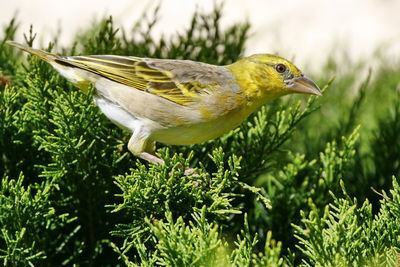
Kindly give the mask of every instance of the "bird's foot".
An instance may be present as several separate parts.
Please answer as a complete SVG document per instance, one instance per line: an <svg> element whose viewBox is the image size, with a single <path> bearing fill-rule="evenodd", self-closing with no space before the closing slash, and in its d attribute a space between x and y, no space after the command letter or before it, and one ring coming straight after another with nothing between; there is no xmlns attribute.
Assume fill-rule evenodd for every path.
<svg viewBox="0 0 400 267"><path fill-rule="evenodd" d="M163 160L158 157L147 152L141 152L139 156L141 158L154 164L163 166L166 163Z"/></svg>
<svg viewBox="0 0 400 267"><path fill-rule="evenodd" d="M191 175L194 176L199 176L199 174L197 173L195 168L186 167L184 171L184 175L187 176ZM178 167L180 169L182 169L183 168L182 164L179 164Z"/></svg>
<svg viewBox="0 0 400 267"><path fill-rule="evenodd" d="M164 160L163 160L156 156L150 153L146 152L141 152L139 156L141 158L145 160L154 164L162 166L165 164ZM194 168L186 167L184 173L185 176L189 176L190 175L195 176L199 176L199 175ZM179 164L178 168L183 168L182 164Z"/></svg>

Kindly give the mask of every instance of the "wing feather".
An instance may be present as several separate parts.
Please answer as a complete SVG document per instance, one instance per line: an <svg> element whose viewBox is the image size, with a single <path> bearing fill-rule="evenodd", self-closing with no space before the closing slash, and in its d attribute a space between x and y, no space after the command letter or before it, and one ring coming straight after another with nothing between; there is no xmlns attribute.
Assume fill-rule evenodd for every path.
<svg viewBox="0 0 400 267"><path fill-rule="evenodd" d="M197 81L196 77L192 77L191 81L187 81L181 82L179 75L173 74L173 69L165 70L161 68L153 66L145 60L152 60L135 57L116 56L102 55L96 56L85 56L65 57L61 58L64 62L97 74L109 79L137 89L145 91L159 96L174 102L180 105L187 106L196 101L196 98L203 93L207 93L219 84L215 81ZM187 66L182 66L186 71L190 72L193 62L189 61L180 61L183 65L187 64ZM163 64L168 64L165 60ZM177 64L178 60L173 63ZM164 61L158 60L160 62Z"/></svg>

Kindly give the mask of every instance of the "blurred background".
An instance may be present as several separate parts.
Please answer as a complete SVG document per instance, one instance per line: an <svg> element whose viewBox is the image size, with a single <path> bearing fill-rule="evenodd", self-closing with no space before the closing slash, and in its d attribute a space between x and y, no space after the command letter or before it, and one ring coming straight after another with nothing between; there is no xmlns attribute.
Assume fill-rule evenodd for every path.
<svg viewBox="0 0 400 267"><path fill-rule="evenodd" d="M306 64L312 71L318 72L321 63L325 63L327 56L337 52L336 58L342 57L351 62L370 61L369 66L375 65L374 56L378 54L386 56L390 60L398 60L400 53L400 17L397 13L400 9L400 0L351 0L323 1L311 0L294 1L286 0L281 1L231 0L224 3L222 26L245 21L249 21L251 25L251 35L246 47L246 55L256 53L277 52L283 56L294 59L297 64L302 65ZM34 27L34 32L38 33L37 39L41 43L45 44L57 36L60 45L69 45L74 35L95 20L112 15L116 26L131 27L137 20L143 14L152 12L157 5L161 4L159 15L159 20L153 32L153 38L170 35L181 31L190 25L190 18L195 10L205 12L212 11L216 1L189 0L183 1L170 0L162 1L143 0L139 1L125 0L95 0L83 1L79 0L61 1L38 0L34 1L18 0L1 0L0 17L0 25L6 25L14 15L20 23L18 38L22 40L22 32L28 32L31 23Z"/></svg>

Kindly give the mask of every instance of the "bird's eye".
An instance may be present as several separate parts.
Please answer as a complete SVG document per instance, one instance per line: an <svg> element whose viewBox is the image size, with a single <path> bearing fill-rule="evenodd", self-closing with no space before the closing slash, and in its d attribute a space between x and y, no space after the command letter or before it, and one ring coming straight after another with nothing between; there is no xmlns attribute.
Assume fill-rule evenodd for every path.
<svg viewBox="0 0 400 267"><path fill-rule="evenodd" d="M287 68L286 67L284 64L277 64L276 66L275 64L275 69L278 73L282 73L286 71Z"/></svg>

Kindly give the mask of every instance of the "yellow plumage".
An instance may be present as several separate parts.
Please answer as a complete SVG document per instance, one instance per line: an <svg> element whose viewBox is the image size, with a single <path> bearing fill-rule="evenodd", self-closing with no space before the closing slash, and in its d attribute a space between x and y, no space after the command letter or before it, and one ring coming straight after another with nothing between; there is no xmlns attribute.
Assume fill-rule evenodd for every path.
<svg viewBox="0 0 400 267"><path fill-rule="evenodd" d="M96 89L95 102L106 116L119 126L133 132L127 147L133 154L154 163L162 164L164 162L154 155L155 141L175 145L185 145L203 142L215 138L236 127L259 106L278 97L291 93L300 93L321 95L317 85L302 74L300 70L288 61L275 55L261 54L244 58L228 66L218 66L186 60L177 60L142 58L127 56L97 55L91 56L60 56L13 42L7 43L39 57L49 63L62 75L81 89L85 91L91 83Z"/></svg>

